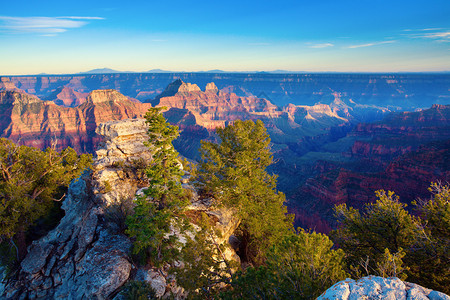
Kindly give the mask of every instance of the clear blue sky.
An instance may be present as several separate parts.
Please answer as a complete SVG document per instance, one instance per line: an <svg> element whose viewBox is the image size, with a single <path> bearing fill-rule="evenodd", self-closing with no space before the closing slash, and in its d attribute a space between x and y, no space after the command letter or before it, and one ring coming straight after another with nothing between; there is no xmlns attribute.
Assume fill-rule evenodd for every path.
<svg viewBox="0 0 450 300"><path fill-rule="evenodd" d="M79 0L75 1L12 1L0 0L0 74L7 75L50 73L72 73L106 67L123 71L145 71L157 68L176 71L198 71L216 69L231 71L267 71L279 69L294 71L384 72L421 71L450 71L450 0L334 0L208 1L152 1Z"/></svg>

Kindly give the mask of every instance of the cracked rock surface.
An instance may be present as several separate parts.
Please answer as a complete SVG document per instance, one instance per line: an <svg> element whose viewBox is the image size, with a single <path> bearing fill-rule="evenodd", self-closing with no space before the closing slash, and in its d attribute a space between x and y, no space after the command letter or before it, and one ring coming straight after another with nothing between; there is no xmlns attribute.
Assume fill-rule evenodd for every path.
<svg viewBox="0 0 450 300"><path fill-rule="evenodd" d="M404 300L450 300L450 296L440 292L425 288L419 285L413 283L405 282L395 277L385 278L377 276L369 276L358 279L359 280L348 279L341 281L335 284L316 299L319 300L336 300L371 299Z"/></svg>
<svg viewBox="0 0 450 300"><path fill-rule="evenodd" d="M184 290L176 285L176 279L164 269L153 268L133 265L130 258L132 243L128 237L123 234L123 224L125 215L118 214L125 204L127 210L132 209L135 193L148 186L148 181L143 173L136 170L145 167L145 162L151 161L151 150L143 144L148 139L146 121L140 118L120 121L112 121L99 125L96 132L104 137L104 141L100 145L92 168L70 184L68 192L62 206L66 213L56 228L40 239L33 242L28 249L28 253L21 263L17 275L4 282L0 281L0 299L121 299L120 290L128 280L146 281L151 285L159 297L173 297L180 299L186 296ZM191 205L186 209L194 211L204 212L214 220L216 229L222 233L221 239L217 238L217 242L227 244L230 236L238 226L239 222L230 210L213 208L208 200L200 200L194 187L186 183L182 186L192 191ZM223 252L227 258L239 261L239 258L230 246ZM4 270L0 268L1 279Z"/></svg>

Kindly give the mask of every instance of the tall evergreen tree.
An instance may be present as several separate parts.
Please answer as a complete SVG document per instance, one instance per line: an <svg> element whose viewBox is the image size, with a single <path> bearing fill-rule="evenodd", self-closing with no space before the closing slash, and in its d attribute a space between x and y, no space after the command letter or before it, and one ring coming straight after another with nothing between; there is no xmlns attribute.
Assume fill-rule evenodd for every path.
<svg viewBox="0 0 450 300"><path fill-rule="evenodd" d="M137 198L134 214L128 217L126 222L128 227L127 234L134 238L134 253L140 253L151 260L153 264L157 265L174 258L177 254L178 239L170 232L175 228L184 225L179 221L183 218L180 213L187 203L187 199L183 195L183 190L181 186L182 166L178 159L178 153L174 148L171 142L179 136L178 127L168 124L162 114L163 107L149 109L145 116L148 127L148 134L149 138L146 144L152 151L152 159L145 171L150 183L149 187L145 191L145 196Z"/></svg>
<svg viewBox="0 0 450 300"><path fill-rule="evenodd" d="M238 232L241 239L240 256L246 261L258 264L263 262L267 250L272 245L292 227L292 218L286 215L287 210L284 204L285 198L284 194L276 190L276 175L267 174L266 168L273 162L273 157L270 151L270 139L262 121L243 121L237 120L234 124L223 128L218 128L216 131L221 143L203 142L200 150L202 157L202 161L199 165L197 183L204 193L211 195L220 203L235 210L241 221Z"/></svg>

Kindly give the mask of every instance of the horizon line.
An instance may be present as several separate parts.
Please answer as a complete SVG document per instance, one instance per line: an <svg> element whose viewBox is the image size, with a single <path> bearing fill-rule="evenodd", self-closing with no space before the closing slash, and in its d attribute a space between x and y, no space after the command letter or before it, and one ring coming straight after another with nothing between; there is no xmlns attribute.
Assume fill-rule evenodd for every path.
<svg viewBox="0 0 450 300"><path fill-rule="evenodd" d="M49 73L27 74L18 74L14 75L8 74L0 74L1 77L10 77L33 76L54 76L71 75L75 76L88 75L100 75L123 74L187 74L191 73L208 74L254 74L287 75L292 75L299 74L297 75L318 74L437 74L450 73L450 70L432 71L291 71L285 70L263 71L228 71L218 70L196 71L175 71L155 69L156 70L142 71L121 71L111 70L111 72L93 72L94 70L90 71L73 73Z"/></svg>

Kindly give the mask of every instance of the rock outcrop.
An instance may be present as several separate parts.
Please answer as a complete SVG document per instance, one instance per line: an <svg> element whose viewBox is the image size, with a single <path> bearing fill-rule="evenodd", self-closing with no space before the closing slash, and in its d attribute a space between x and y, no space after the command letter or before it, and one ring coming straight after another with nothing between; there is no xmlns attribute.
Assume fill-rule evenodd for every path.
<svg viewBox="0 0 450 300"><path fill-rule="evenodd" d="M41 239L35 241L29 246L27 255L21 263L16 275L0 286L0 298L13 299L112 299L128 280L140 280L149 282L159 297L170 293L182 298L185 292L175 284L176 279L167 273L167 268L147 268L135 266L130 259L131 241L123 233L126 214L132 212L134 194L147 186L148 182L142 170L151 158L150 149L143 144L147 139L147 126L144 119L130 119L119 121L111 121L98 126L97 131L104 139L100 144L92 170L85 171L82 176L72 182L62 206L65 213L58 226ZM239 259L227 241L240 223L228 209L214 209L208 199L199 199L195 188L186 183L182 186L192 191L191 205L187 209L194 215L198 212L205 212L215 223L216 229L223 233L217 242L226 246L225 256L230 259Z"/></svg>
<svg viewBox="0 0 450 300"><path fill-rule="evenodd" d="M87 97L89 93L86 93L78 92L71 88L67 86L62 86L64 87L59 88L53 93L45 97L45 100L50 100L54 102L55 104L67 107L75 107L81 104L86 101L86 97Z"/></svg>
<svg viewBox="0 0 450 300"><path fill-rule="evenodd" d="M32 146L42 149L49 147L54 139L58 139L57 148L60 150L69 146L82 153L93 153L97 145L101 141L101 137L96 134L95 130L98 124L108 121L142 117L151 106L150 104L132 102L126 97L113 90L103 90L90 93L85 102L79 106L71 108L59 106L51 101L43 101L35 96L15 91L6 91L0 92L0 103L2 107L0 123L0 136L28 146Z"/></svg>
<svg viewBox="0 0 450 300"><path fill-rule="evenodd" d="M319 300L339 300L362 299L370 299L407 300L413 299L428 300L450 300L450 296L440 292L428 289L416 284L403 281L395 277L386 278L375 276L368 276L358 280L348 279L339 282L335 284L316 299Z"/></svg>
<svg viewBox="0 0 450 300"><path fill-rule="evenodd" d="M266 99L252 96L238 96L234 93L219 91L213 82L207 84L204 93L196 86L177 80L168 86L165 91L151 102L154 106L163 106L167 108L190 111L197 124L210 130L227 125L236 120L262 120L268 129L271 136L276 142L283 141L297 141L305 136L312 136L324 133L332 127L348 124L349 121L332 111L330 105L320 104L312 106L298 106L291 104L283 108L278 107Z"/></svg>

